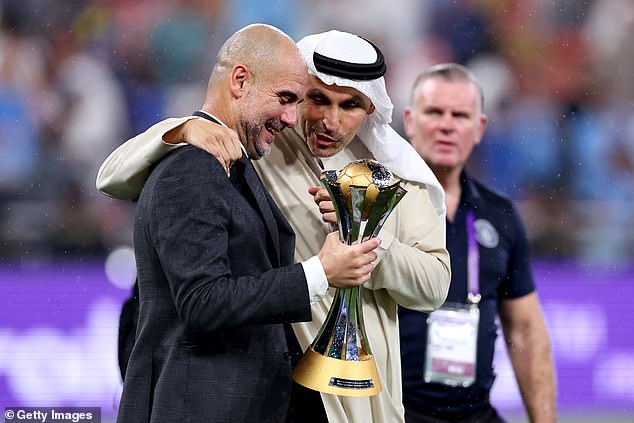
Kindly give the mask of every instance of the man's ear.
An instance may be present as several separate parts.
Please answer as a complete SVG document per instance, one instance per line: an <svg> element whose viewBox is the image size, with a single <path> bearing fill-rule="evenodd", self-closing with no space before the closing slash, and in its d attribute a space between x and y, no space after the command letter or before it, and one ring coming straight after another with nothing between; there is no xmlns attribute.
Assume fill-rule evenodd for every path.
<svg viewBox="0 0 634 423"><path fill-rule="evenodd" d="M481 141L483 136L488 122L488 118L486 114L482 113L479 120L479 125L478 125L476 137L477 137L475 144L476 145L480 144Z"/></svg>
<svg viewBox="0 0 634 423"><path fill-rule="evenodd" d="M412 109L409 105L404 107L404 129L407 137L410 138L413 136L412 125Z"/></svg>
<svg viewBox="0 0 634 423"><path fill-rule="evenodd" d="M230 88L231 92L234 97L239 98L243 96L248 89L248 85L252 82L252 75L248 68L245 65L239 64L234 66L231 72L230 77Z"/></svg>
<svg viewBox="0 0 634 423"><path fill-rule="evenodd" d="M375 108L374 104L370 104L370 106L367 112L367 115L371 115L375 110Z"/></svg>

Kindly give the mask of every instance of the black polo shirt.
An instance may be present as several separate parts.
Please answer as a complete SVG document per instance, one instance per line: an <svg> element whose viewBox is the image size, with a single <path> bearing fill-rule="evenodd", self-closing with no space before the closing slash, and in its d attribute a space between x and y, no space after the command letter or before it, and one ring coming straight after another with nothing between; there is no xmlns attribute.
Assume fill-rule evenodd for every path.
<svg viewBox="0 0 634 423"><path fill-rule="evenodd" d="M481 301L479 305L480 315L477 352L476 377L474 384L467 388L451 387L436 383L425 383L423 378L427 337L426 314L399 307L404 404L405 408L421 413L451 420L467 416L472 412L488 405L490 391L495 377L492 364L497 333L496 317L500 300L518 298L534 291L534 283L530 269L527 237L519 216L510 200L490 190L464 173L461 177L462 191L460 203L453 223L447 221L447 246L451 259L452 278L447 301L452 302L467 303L467 258L468 248L466 222L468 209L474 210L480 260L479 271Z"/></svg>

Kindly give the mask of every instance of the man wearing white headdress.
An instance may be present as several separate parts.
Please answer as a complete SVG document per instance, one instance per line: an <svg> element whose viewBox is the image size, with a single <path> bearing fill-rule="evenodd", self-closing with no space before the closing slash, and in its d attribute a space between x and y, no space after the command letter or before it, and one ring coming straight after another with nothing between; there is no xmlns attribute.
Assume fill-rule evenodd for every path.
<svg viewBox="0 0 634 423"><path fill-rule="evenodd" d="M355 159L375 158L402 180L407 193L380 231L381 245L376 251L380 255L370 280L362 288L365 326L383 388L378 395L371 397L349 397L321 394L329 422L403 422L401 374L397 305L420 311L434 310L444 302L448 291L450 276L449 256L445 247L445 212L444 191L427 165L409 144L390 127L393 106L387 93L383 76L386 69L382 53L371 42L352 34L334 30L305 37L297 43L309 69L309 87L304 101L297 106L298 125L278 132L268 158L254 163L264 183L296 233L295 259L304 260L318 252L330 228L315 203L324 199L319 179L322 169L338 169ZM228 166L241 155L235 136L225 128L199 117L190 116L165 120L123 144L109 156L100 169L96 187L103 192L117 198L134 200L140 192L151 165L171 150L185 142L207 150ZM305 350L315 338L329 310L334 292L312 305L312 321L293 325L300 347Z"/></svg>

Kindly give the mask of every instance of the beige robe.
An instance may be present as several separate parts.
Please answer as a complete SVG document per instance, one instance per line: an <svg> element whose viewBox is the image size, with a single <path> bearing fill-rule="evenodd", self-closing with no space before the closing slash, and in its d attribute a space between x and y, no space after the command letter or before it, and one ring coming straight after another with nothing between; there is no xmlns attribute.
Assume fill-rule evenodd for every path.
<svg viewBox="0 0 634 423"><path fill-rule="evenodd" d="M369 342L376 362L383 389L378 395L371 397L346 397L327 394L322 395L329 421L336 423L382 423L403 422L402 389L397 304L420 311L430 311L440 306L446 297L450 279L449 255L445 247L445 231L443 219L436 214L429 198L426 187L420 184L404 181L403 185L407 193L386 222L380 233L379 260L370 280L362 290L364 319ZM318 253L329 230L312 198L307 192L308 186L321 186L318 176L323 168L338 169L353 160L373 157L357 137L348 147L334 157L321 162L310 153L304 140L292 129L287 129L277 136L270 155L254 163L264 183L296 233L295 259L302 262ZM148 173L148 166L174 147L165 145L161 136L190 118L178 118L161 122L121 146L111 154L101 167L96 186L104 192L118 198L131 199L136 198ZM313 321L294 324L294 330L303 349L307 348L317 334L326 316L333 298L334 289L330 289L328 295L312 306Z"/></svg>

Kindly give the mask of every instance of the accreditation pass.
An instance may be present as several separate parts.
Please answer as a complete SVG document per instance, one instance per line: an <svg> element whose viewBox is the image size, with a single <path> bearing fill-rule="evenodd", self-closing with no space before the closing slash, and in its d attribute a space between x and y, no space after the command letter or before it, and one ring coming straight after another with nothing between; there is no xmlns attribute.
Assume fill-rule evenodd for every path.
<svg viewBox="0 0 634 423"><path fill-rule="evenodd" d="M434 382L452 386L469 387L475 380L478 326L479 316L479 311L476 305L468 304L445 304L442 308L435 311L428 316L427 323L428 327L424 380L428 382Z"/></svg>

